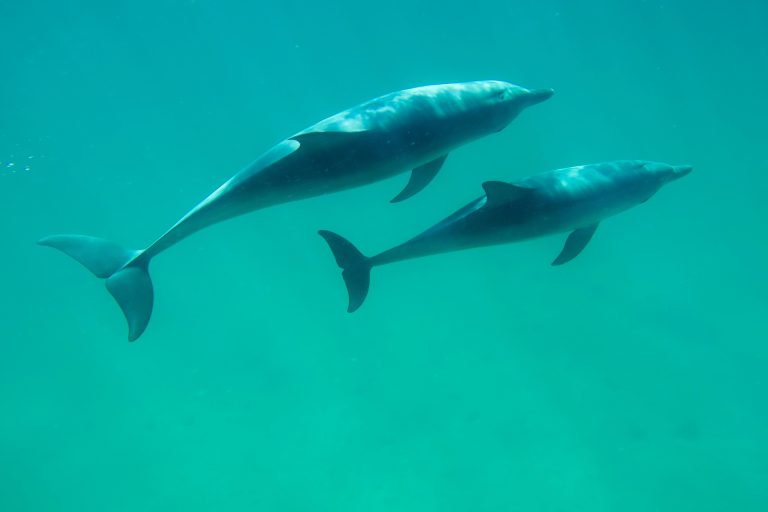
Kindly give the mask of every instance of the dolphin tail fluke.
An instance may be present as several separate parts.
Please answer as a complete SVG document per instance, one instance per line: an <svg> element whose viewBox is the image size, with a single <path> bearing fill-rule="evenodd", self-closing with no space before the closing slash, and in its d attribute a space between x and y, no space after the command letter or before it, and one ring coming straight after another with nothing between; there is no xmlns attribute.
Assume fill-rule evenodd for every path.
<svg viewBox="0 0 768 512"><path fill-rule="evenodd" d="M346 285L349 297L348 312L354 312L361 306L367 295L369 287L371 266L370 259L365 256L350 242L339 235L329 231L322 230L318 233L326 240L335 258L338 265L342 270L342 276Z"/></svg>
<svg viewBox="0 0 768 512"><path fill-rule="evenodd" d="M153 289L148 270L149 259L138 258L142 251L127 250L110 241L94 237L78 235L58 235L40 239L38 244L55 248L63 252L79 262L99 278L106 279L106 287L118 303L128 323L129 331L129 341L135 341L144 331L151 317L153 302Z"/></svg>

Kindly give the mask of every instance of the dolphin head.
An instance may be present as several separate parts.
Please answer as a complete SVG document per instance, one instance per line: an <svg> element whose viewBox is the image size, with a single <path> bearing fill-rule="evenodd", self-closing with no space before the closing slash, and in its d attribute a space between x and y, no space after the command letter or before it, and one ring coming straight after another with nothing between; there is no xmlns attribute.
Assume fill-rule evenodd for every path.
<svg viewBox="0 0 768 512"><path fill-rule="evenodd" d="M662 185L672 181L679 179L689 174L694 169L689 165L681 165L675 166L663 163L655 162L648 162L643 165L643 169L657 179Z"/></svg>
<svg viewBox="0 0 768 512"><path fill-rule="evenodd" d="M513 84L501 81L485 81L473 83L478 89L477 95L485 110L490 116L490 120L496 132L502 130L526 108L546 100L552 96L554 91L550 89L529 90Z"/></svg>
<svg viewBox="0 0 768 512"><path fill-rule="evenodd" d="M629 203L644 203L657 193L663 186L688 174L692 171L692 167L687 165L675 166L660 162L643 160L620 160L602 164L598 164L586 167L596 170L597 182L608 183L614 197L622 197Z"/></svg>

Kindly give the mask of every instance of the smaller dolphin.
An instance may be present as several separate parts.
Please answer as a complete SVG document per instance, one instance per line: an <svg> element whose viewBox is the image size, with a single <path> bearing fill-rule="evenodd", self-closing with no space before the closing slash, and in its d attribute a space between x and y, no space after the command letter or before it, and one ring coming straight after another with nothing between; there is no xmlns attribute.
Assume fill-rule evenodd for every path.
<svg viewBox="0 0 768 512"><path fill-rule="evenodd" d="M428 185L441 168L449 152L476 139L501 131L526 108L546 100L553 95L552 89L530 90L505 82L491 80L419 87L387 94L327 118L277 144L218 188L145 249L132 251L105 239L80 235L59 235L43 238L38 244L55 248L74 258L99 278L105 279L106 286L124 313L129 327L128 341L135 341L146 330L153 308L154 294L148 266L154 257L193 233L233 217L272 206L366 185L409 171L411 176L405 187L391 202L399 202L412 196Z"/></svg>
<svg viewBox="0 0 768 512"><path fill-rule="evenodd" d="M370 271L373 267L429 255L526 240L555 233L571 231L564 246L552 265L561 265L573 259L584 249L602 220L645 202L667 183L689 174L693 168L689 166L673 166L662 163L634 160L585 165L556 170L529 177L515 183L492 181L483 183L485 195L473 201L422 233L402 244L371 257L366 257L346 239L330 231L319 232L329 245L343 276L349 295L348 311L353 312L361 306L367 295L369 287Z"/></svg>

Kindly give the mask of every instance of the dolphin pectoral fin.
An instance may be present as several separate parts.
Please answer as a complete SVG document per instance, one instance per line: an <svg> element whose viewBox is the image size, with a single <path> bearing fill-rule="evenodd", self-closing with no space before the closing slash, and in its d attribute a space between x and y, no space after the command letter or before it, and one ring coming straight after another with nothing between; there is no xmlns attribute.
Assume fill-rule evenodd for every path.
<svg viewBox="0 0 768 512"><path fill-rule="evenodd" d="M482 186L487 196L486 205L491 207L517 200L530 194L533 189L500 181L485 181Z"/></svg>
<svg viewBox="0 0 768 512"><path fill-rule="evenodd" d="M427 186L435 177L443 165L447 157L447 154L427 163L413 169L411 173L410 178L404 189L395 197L389 202L394 203L400 202L413 196Z"/></svg>
<svg viewBox="0 0 768 512"><path fill-rule="evenodd" d="M587 227L574 230L568 237L563 248L558 256L552 263L553 266L557 266L566 263L576 257L581 252L591 239L597 228L600 223L596 223Z"/></svg>

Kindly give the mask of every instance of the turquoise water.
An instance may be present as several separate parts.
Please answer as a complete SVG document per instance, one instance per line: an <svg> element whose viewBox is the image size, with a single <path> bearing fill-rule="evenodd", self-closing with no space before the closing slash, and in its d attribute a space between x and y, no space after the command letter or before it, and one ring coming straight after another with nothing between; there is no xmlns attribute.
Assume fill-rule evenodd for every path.
<svg viewBox="0 0 768 512"><path fill-rule="evenodd" d="M274 510L279 511L768 511L768 328L765 125L768 114L768 3L756 0L735 2L649 1L436 2L263 2L163 1L65 2L0 2L0 195L2 356L0 360L0 511ZM388 204L407 179L405 175L367 187L261 211L204 230L158 257L151 268L157 296L153 318L144 337L128 344L123 317L100 283L69 258L33 243L43 235L83 232L142 248L217 186L277 141L329 115L380 94L417 85L492 78L556 91L554 98L525 112L504 131L453 152L433 184L401 205ZM445 255L374 269L370 297L355 315L345 313L346 295L338 270L317 228L337 230L370 254L405 240L482 193L479 184L488 179L512 180L550 169L619 158L651 159L694 166L695 171L638 208L604 222L582 256L560 268L550 267L564 236Z"/></svg>

